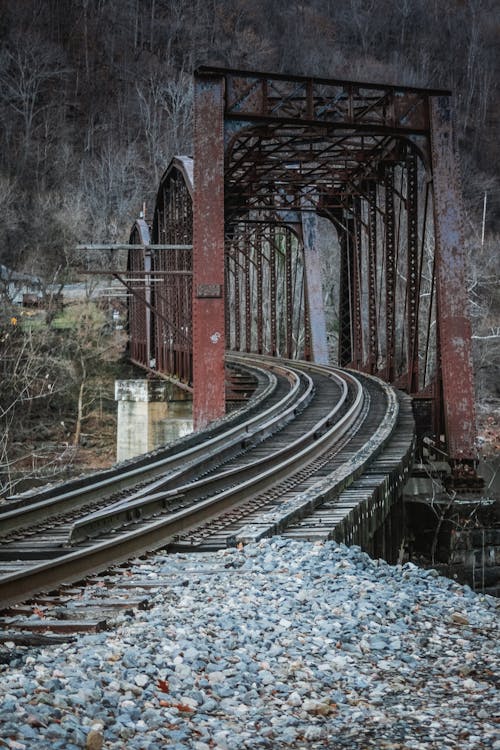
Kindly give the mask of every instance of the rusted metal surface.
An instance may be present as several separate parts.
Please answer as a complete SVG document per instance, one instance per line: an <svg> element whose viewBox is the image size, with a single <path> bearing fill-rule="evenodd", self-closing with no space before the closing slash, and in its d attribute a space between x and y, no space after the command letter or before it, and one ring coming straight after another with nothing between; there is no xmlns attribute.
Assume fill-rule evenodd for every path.
<svg viewBox="0 0 500 750"><path fill-rule="evenodd" d="M184 191L184 226L189 223L190 198L194 194L193 319L186 301L191 280L174 279L189 266L180 257L157 268L170 273L170 291L151 285L152 303L170 324L152 322L156 366L194 382L196 423L200 426L223 414L223 349L327 360L326 329L321 286L321 268L314 231L317 213L331 221L337 232L340 282L336 339L339 363L383 377L430 407L433 437L455 462L473 459L475 437L470 332L465 312L465 288L460 196L453 151L448 91L201 67L195 75L195 169L193 194L191 161L179 157L171 170L168 189L158 201L173 207L173 175L178 176L177 193ZM179 227L179 209L155 213L154 242L191 242L189 231L168 235L170 222ZM145 324L136 310L136 345L144 347ZM169 341L177 339L170 354L165 346L165 330ZM161 253L152 251L152 272Z"/></svg>
<svg viewBox="0 0 500 750"><path fill-rule="evenodd" d="M343 366L348 366L352 363L353 353L352 319L351 312L351 302L353 293L352 282L352 249L348 223L340 225L343 230L339 232L340 258L340 274L338 312L339 325L338 340L338 356L339 364Z"/></svg>
<svg viewBox="0 0 500 750"><path fill-rule="evenodd" d="M368 356L366 366L367 371L373 374L377 368L379 345L377 308L377 294L378 290L377 277L377 214L376 210L377 198L377 184L374 180L370 180L367 187L368 205L368 252L367 264L368 280L368 322L369 328L368 351Z"/></svg>
<svg viewBox="0 0 500 750"><path fill-rule="evenodd" d="M207 297L200 293L200 285L217 285L222 289L224 285L224 162L223 94L222 78L216 74L195 77L194 172L193 276L193 382L194 386L193 415L195 429L200 429L212 421L223 416L225 412L225 389L224 366L225 336L225 310L223 296Z"/></svg>
<svg viewBox="0 0 500 750"><path fill-rule="evenodd" d="M385 169L385 255L384 259L385 283L385 375L388 382L393 382L395 378L395 347L396 333L395 329L396 315L396 246L395 214L394 199L394 168L392 164Z"/></svg>
<svg viewBox="0 0 500 750"><path fill-rule="evenodd" d="M353 300L353 357L352 366L357 370L363 369L363 348L362 325L362 282L361 255L363 250L362 246L361 225L361 202L359 196L354 196L353 201L353 218L351 239L352 243L352 278Z"/></svg>
<svg viewBox="0 0 500 750"><path fill-rule="evenodd" d="M181 157L173 160L161 180L156 203L152 232L144 219L137 220L132 228L128 255L127 274L110 271L129 290L129 320L130 354L132 360L146 369L175 377L181 386L191 390L192 378L192 244L193 223L192 218L192 159Z"/></svg>
<svg viewBox="0 0 500 750"><path fill-rule="evenodd" d="M340 126L351 125L360 128L367 127L371 131L377 128L389 128L394 131L416 131L425 130L427 123L427 103L430 90L424 89L347 81L235 70L230 70L205 67L199 69L200 74L224 74L226 82L226 112L229 117L245 118L258 120L279 119L290 121L328 122ZM449 93L442 91L436 93Z"/></svg>
<svg viewBox="0 0 500 750"><path fill-rule="evenodd" d="M180 382L191 386L193 382L192 351L192 291L193 279L192 246L193 239L192 178L192 159L184 158L174 158L160 181L153 220L152 238L155 243L171 245L172 249L155 251L152 255L152 266L154 274L165 279L163 283L153 284L152 299L155 311L152 333L152 350L151 364L155 370L175 376Z"/></svg>
<svg viewBox="0 0 500 750"><path fill-rule="evenodd" d="M407 324L407 338L406 342L407 352L408 392L412 393L418 390L418 367L419 311L419 285L418 281L419 271L418 202L418 168L416 155L412 153L408 156L407 167L407 267L406 290Z"/></svg>
<svg viewBox="0 0 500 750"><path fill-rule="evenodd" d="M436 240L436 286L439 315L439 340L440 362L445 428L450 455L456 460L474 458L474 444L476 433L474 403L474 392L470 324L467 315L468 303L466 293L465 274L466 268L463 225L463 207L460 192L454 148L450 102L446 97L433 97L431 101L432 158Z"/></svg>

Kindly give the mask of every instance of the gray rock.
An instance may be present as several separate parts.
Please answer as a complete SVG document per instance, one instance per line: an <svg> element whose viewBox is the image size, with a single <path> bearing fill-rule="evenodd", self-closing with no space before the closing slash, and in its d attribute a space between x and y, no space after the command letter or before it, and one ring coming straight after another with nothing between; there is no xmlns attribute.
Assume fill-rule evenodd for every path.
<svg viewBox="0 0 500 750"><path fill-rule="evenodd" d="M499 749L491 709L496 699L490 675L498 673L498 600L476 595L470 590L411 564L396 567L370 558L359 549L331 543L318 545L277 538L236 550L200 555L162 555L135 562L132 573L140 577L171 576L171 587L150 593L151 610L120 618L115 631L80 637L75 644L13 652L9 666L0 665L0 719L3 735L38 750L84 748L90 731L102 732L107 750L155 750L163 746L181 750L207 750L215 741L220 750L301 747L353 750L375 747L383 735L385 749L425 750L430 743L443 750L475 750L479 747ZM426 737L414 733L416 726L426 726ZM429 706L441 705L443 720Z"/></svg>

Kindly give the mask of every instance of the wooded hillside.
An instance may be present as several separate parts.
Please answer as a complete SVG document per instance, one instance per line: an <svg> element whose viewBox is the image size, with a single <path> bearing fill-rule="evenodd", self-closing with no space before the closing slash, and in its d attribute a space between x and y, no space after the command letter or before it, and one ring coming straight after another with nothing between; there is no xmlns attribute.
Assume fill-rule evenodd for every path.
<svg viewBox="0 0 500 750"><path fill-rule="evenodd" d="M62 281L72 277L77 259L72 248L81 241L126 241L131 224L145 201L151 214L159 178L173 154L192 153L192 71L200 64L453 89L466 205L465 223L471 262L469 287L475 335L476 376L480 397L498 403L498 373L500 342L500 295L498 283L498 238L500 231L500 87L500 4L494 0L174 0L3 0L0 9L0 196L3 217L0 223L0 262L12 269ZM485 242L481 243L483 208L486 194Z"/></svg>
<svg viewBox="0 0 500 750"><path fill-rule="evenodd" d="M488 191L487 232L498 231L500 223L499 133L500 115L500 7L496 0L336 0L202 0L23 0L4 0L0 13L0 193L3 211L0 233L0 262L34 273L61 265L72 242L89 240L113 240L126 237L131 218L136 216L144 200L151 206L159 177L172 154L191 152L192 93L190 76L196 65L206 64L447 88L454 90L471 237L479 237L484 191Z"/></svg>

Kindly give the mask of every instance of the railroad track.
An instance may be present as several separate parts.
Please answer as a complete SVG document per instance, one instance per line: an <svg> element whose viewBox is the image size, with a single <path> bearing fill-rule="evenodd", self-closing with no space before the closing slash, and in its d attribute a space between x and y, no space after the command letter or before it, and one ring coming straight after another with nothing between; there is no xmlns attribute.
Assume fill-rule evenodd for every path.
<svg viewBox="0 0 500 750"><path fill-rule="evenodd" d="M90 575L138 555L162 548L207 551L283 532L327 503L333 503L358 482L369 466L391 451L391 471L400 471L401 464L410 460L412 427L407 416L408 404L400 401L393 390L375 379L323 366L251 357L251 361L234 356L231 365L243 372L247 367L255 380L256 389L248 405L202 434L181 441L177 446L121 468L51 488L13 499L0 513L0 602L3 607ZM384 475L380 466L372 476Z"/></svg>

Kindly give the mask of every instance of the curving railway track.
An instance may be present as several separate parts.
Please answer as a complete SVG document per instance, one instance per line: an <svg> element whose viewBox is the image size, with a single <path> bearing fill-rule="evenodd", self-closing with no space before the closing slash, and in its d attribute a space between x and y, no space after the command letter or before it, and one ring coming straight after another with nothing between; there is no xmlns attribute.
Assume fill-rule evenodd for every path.
<svg viewBox="0 0 500 750"><path fill-rule="evenodd" d="M408 400L398 396L392 388L373 378L325 366L256 357L230 357L231 367L254 381L254 392L247 405L206 430L152 455L111 470L12 498L0 510L0 606L4 607L80 579L138 555L160 548L206 551L255 540L280 532L317 538L318 524L307 519L321 518L321 538L334 538L344 518L359 505L359 483L374 496L397 474L401 479L411 460L413 429ZM345 496L354 489L355 493L347 503Z"/></svg>

